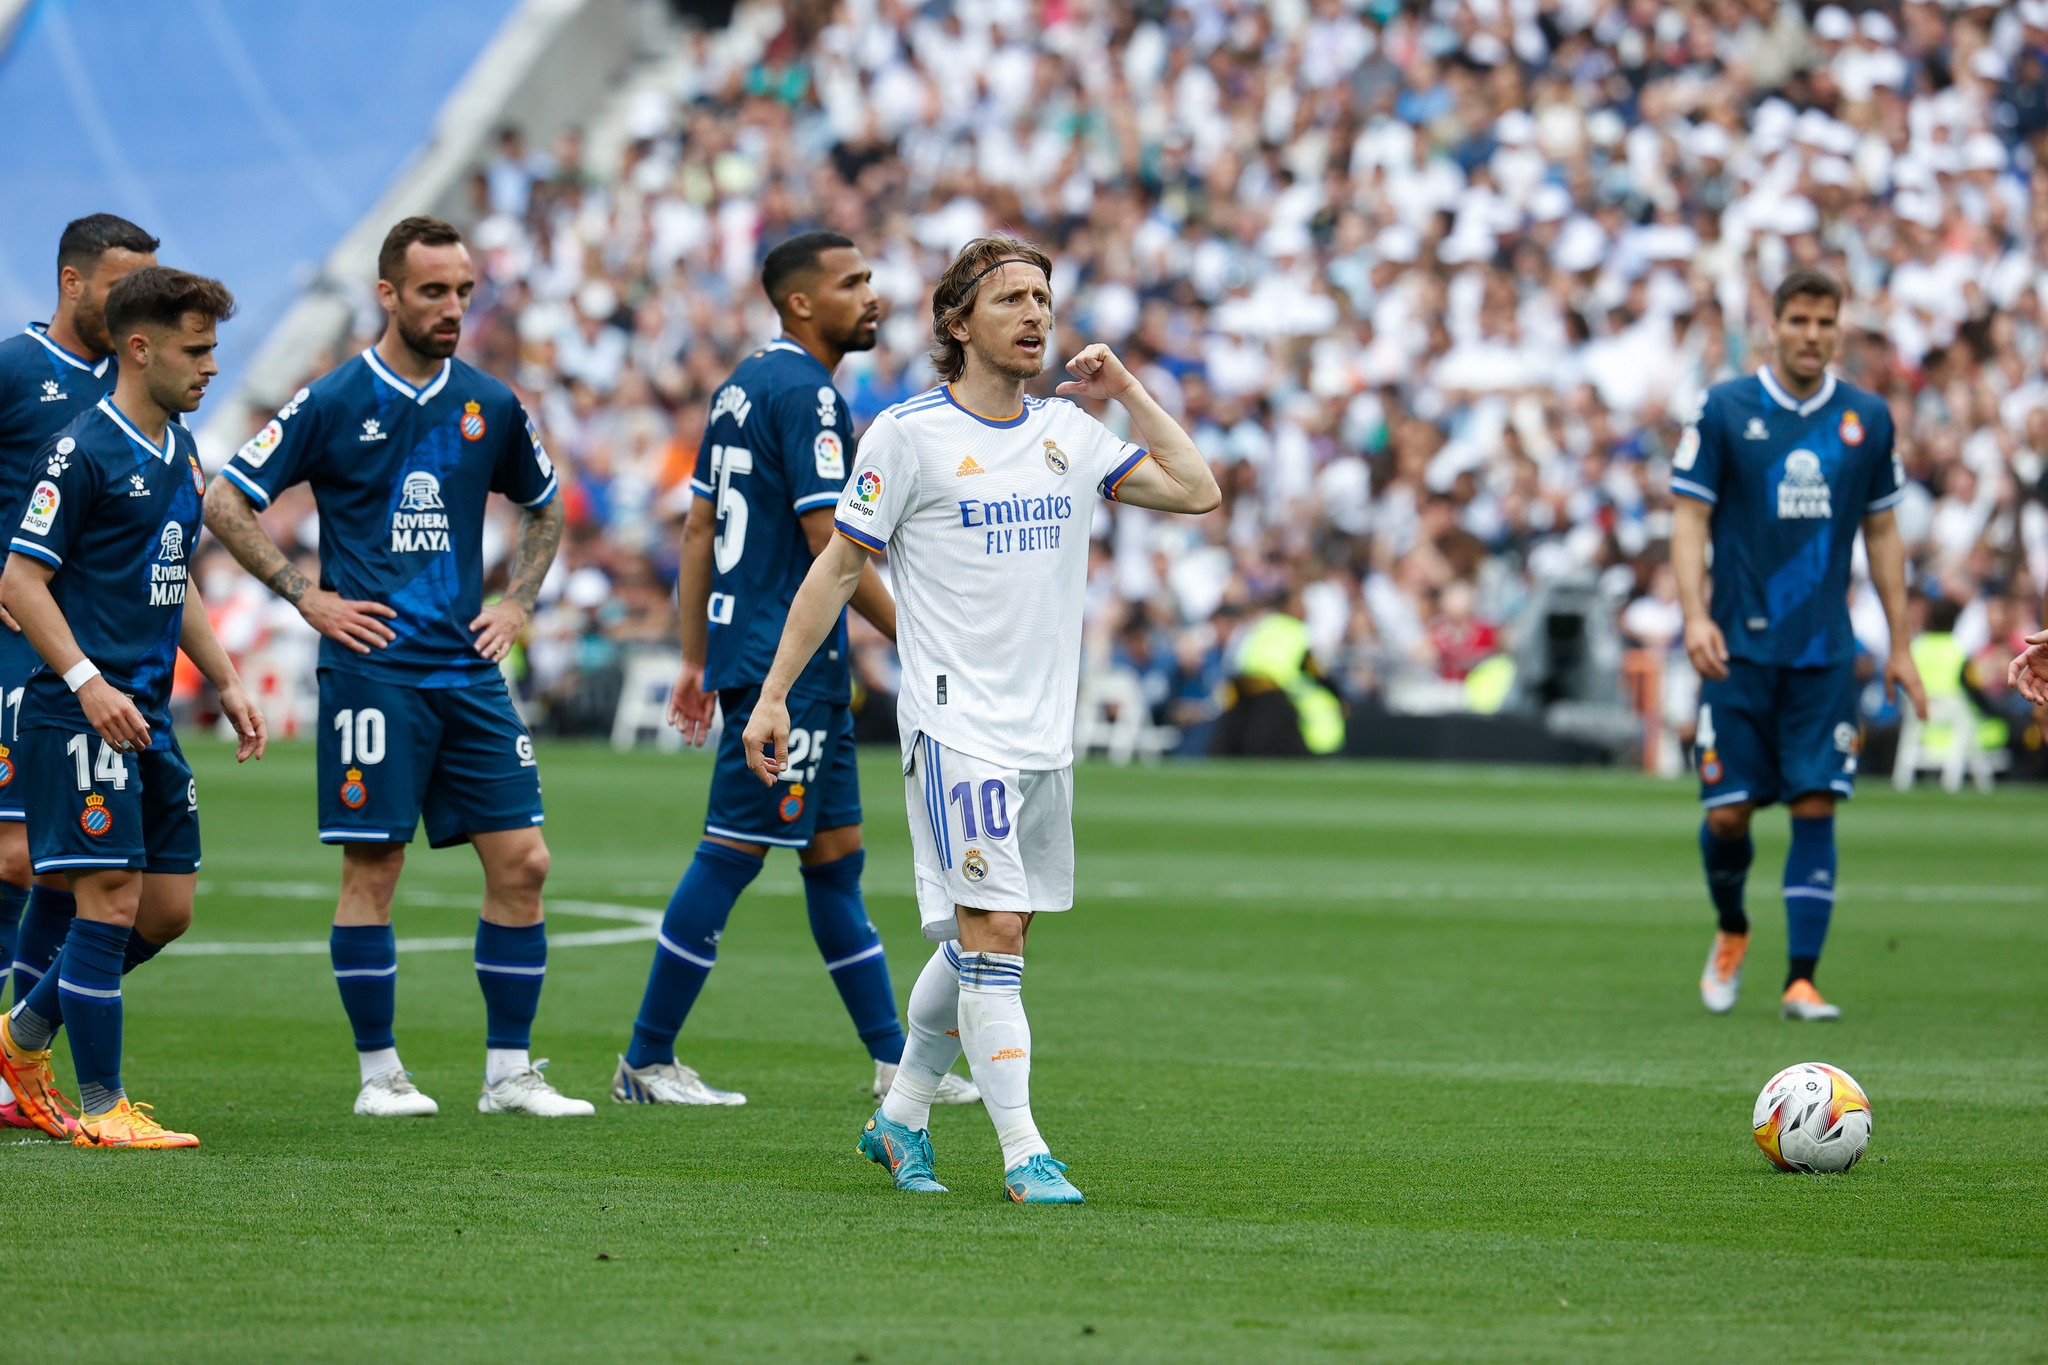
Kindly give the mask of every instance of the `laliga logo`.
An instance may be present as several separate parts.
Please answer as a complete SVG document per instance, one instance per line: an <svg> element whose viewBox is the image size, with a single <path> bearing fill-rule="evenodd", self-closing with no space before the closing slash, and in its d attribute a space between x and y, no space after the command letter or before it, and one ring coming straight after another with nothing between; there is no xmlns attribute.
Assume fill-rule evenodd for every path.
<svg viewBox="0 0 2048 1365"><path fill-rule="evenodd" d="M873 503L879 498L882 488L882 479L876 471L869 469L861 472L856 481L856 493L862 502Z"/></svg>
<svg viewBox="0 0 2048 1365"><path fill-rule="evenodd" d="M423 471L416 471L407 475L402 484L400 510L410 512L434 511L443 509L439 481L433 474Z"/></svg>

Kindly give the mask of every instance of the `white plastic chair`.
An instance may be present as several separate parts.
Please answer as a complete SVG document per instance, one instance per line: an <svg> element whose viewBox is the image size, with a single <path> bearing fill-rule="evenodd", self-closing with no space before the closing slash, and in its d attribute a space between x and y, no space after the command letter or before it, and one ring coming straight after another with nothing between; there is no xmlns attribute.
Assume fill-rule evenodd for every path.
<svg viewBox="0 0 2048 1365"><path fill-rule="evenodd" d="M1076 707L1075 750L1083 756L1100 748L1114 765L1128 765L1135 757L1151 763L1172 750L1180 740L1178 728L1153 724L1140 677L1126 668L1091 670L1082 678Z"/></svg>
<svg viewBox="0 0 2048 1365"><path fill-rule="evenodd" d="M682 746L682 735L666 723L667 703L682 662L680 653L641 653L633 656L626 668L612 728L611 745L617 751L628 751L641 745L643 732L653 730L655 747L662 752L673 751Z"/></svg>
<svg viewBox="0 0 2048 1365"><path fill-rule="evenodd" d="M1929 721L1922 723L1909 707L1905 709L1893 775L1894 787L1900 791L1910 790L1920 772L1939 772L1943 789L1951 794L1960 792L1966 772L1979 792L1990 794L1994 784L1994 772L2006 755L1988 753L1982 746L1978 730L1980 718L1966 697L1958 695L1929 700ZM1926 730L1936 726L1946 727L1949 742L1937 750L1926 744Z"/></svg>

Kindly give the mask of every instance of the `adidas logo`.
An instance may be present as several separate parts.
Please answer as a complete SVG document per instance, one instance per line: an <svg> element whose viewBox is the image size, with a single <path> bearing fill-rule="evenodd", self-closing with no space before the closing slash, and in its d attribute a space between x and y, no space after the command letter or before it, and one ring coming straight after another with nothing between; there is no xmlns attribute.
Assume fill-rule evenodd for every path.
<svg viewBox="0 0 2048 1365"><path fill-rule="evenodd" d="M966 477L986 473L985 469L976 462L972 456L967 456L956 469L956 477Z"/></svg>

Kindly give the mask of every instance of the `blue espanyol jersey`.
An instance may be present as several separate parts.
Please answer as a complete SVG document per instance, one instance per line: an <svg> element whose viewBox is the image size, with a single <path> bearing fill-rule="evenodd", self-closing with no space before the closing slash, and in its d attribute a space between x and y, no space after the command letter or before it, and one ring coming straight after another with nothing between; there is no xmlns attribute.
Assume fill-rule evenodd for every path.
<svg viewBox="0 0 2048 1365"><path fill-rule="evenodd" d="M0 341L0 503L11 510L25 494L32 458L41 447L113 389L117 365L111 355L92 362L70 352L48 338L46 327L38 323ZM0 679L24 678L37 663L34 651L23 636L0 625Z"/></svg>
<svg viewBox="0 0 2048 1365"><path fill-rule="evenodd" d="M49 587L79 647L114 687L128 695L151 726L165 726L182 621L190 554L201 520L203 479L192 434L172 422L161 446L155 445L105 398L44 445L34 457L9 548L55 569ZM82 710L61 677L40 663L28 682L19 723L24 727L83 724Z"/></svg>
<svg viewBox="0 0 2048 1365"><path fill-rule="evenodd" d="M790 604L814 560L799 517L836 506L844 482L852 438L849 411L823 363L794 342L779 339L752 353L716 392L691 485L698 497L712 500L716 514L705 687L713 691L759 685L770 671ZM791 688L793 699L845 701L851 696L844 611L837 626Z"/></svg>
<svg viewBox="0 0 2048 1365"><path fill-rule="evenodd" d="M1856 649L1847 604L1854 539L1865 516L1893 507L1902 496L1904 476L1894 455L1892 420L1882 399L1828 376L1812 398L1792 398L1765 366L1754 376L1722 383L1709 391L1695 424L1686 431L1673 458L1672 492L1711 505L1711 613L1734 657L1777 666L1816 667L1852 661Z"/></svg>
<svg viewBox="0 0 2048 1365"><path fill-rule="evenodd" d="M521 404L506 385L478 369L451 358L425 387L414 388L367 350L294 395L293 399L233 456L221 472L262 509L291 484L309 483L319 512L321 587L347 599L379 602L396 610L393 642L364 656L323 637L318 665L424 687L459 687L486 681L497 668L477 653L469 624L482 609L482 533L488 494L499 491L523 508L539 508L554 498L557 482L551 463Z"/></svg>

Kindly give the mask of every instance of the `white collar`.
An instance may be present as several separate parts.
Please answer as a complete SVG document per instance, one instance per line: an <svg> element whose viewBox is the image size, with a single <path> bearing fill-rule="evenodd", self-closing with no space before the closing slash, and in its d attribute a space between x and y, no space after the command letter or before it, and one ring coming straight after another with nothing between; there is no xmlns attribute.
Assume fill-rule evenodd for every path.
<svg viewBox="0 0 2048 1365"><path fill-rule="evenodd" d="M452 360L444 359L441 369L434 379L422 389L416 389L393 373L376 354L373 347L362 352L362 356L373 373L385 383L418 405L424 406L445 387L452 371Z"/></svg>
<svg viewBox="0 0 2048 1365"><path fill-rule="evenodd" d="M176 441L173 434L177 425L174 421L167 424L164 445L160 448L148 440L111 402L110 398L102 398L97 405L98 409L107 415L128 437L165 463L169 463L174 459Z"/></svg>
<svg viewBox="0 0 2048 1365"><path fill-rule="evenodd" d="M1816 394L1802 403L1785 391L1776 379L1767 364L1758 368L1757 377L1767 394L1780 406L1801 416L1808 416L1825 406L1833 397L1837 382L1831 373L1825 373L1823 384Z"/></svg>
<svg viewBox="0 0 2048 1365"><path fill-rule="evenodd" d="M34 338L55 356L75 368L98 377L104 377L112 356L102 357L97 364L89 363L48 338L46 327L31 323L24 329L26 334Z"/></svg>

